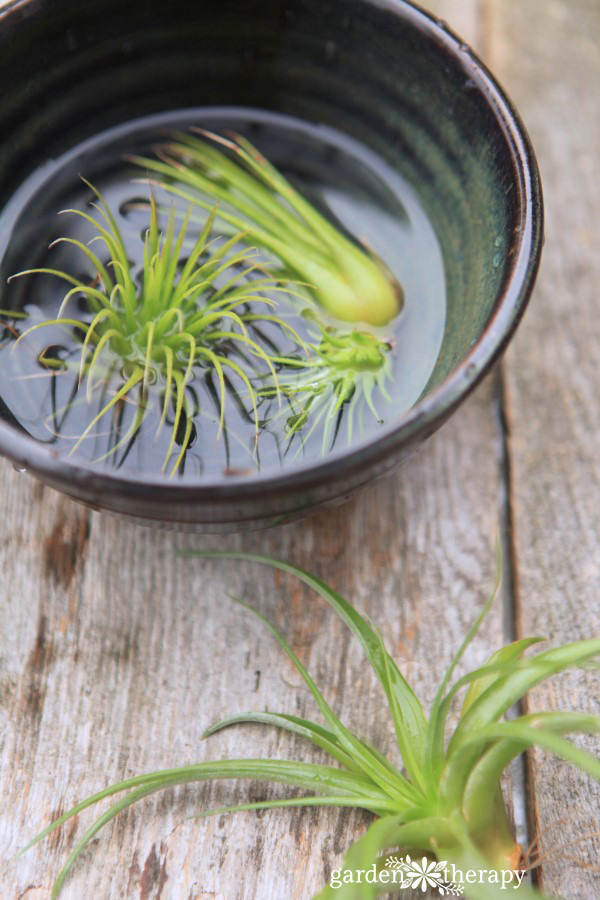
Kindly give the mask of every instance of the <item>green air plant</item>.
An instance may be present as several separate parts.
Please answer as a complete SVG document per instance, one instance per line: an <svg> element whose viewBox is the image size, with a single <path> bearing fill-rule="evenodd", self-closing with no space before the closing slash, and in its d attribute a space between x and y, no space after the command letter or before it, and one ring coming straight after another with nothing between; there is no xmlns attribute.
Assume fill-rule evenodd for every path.
<svg viewBox="0 0 600 900"><path fill-rule="evenodd" d="M367 657L385 692L403 768L386 758L368 742L355 736L337 717L298 658L280 633L259 613L251 610L269 629L306 684L325 721L320 725L291 714L275 712L238 713L208 728L205 737L237 723L256 723L278 727L307 739L326 753L338 765L323 765L268 759L242 759L205 762L181 768L153 772L120 782L93 795L49 824L25 849L31 847L74 816L107 797L129 791L102 814L78 841L57 879L51 896L56 897L75 861L106 822L147 795L175 785L216 778L248 778L299 787L311 792L309 796L243 804L211 811L205 815L243 810L320 805L361 808L377 817L364 836L349 849L337 889L326 887L319 895L320 900L368 900L389 889L389 883L351 883L344 874L385 864L386 854L409 851L423 856L423 869L436 872L442 862L454 863L458 868L502 872L519 869L520 849L510 832L499 781L509 763L530 747L541 746L600 780L600 762L563 738L568 733L600 731L600 718L576 712L539 712L502 722L503 715L532 687L568 667L584 665L600 655L600 640L580 641L524 658L524 652L541 639L528 637L501 648L483 665L453 681L455 669L493 603L498 584L455 655L438 688L428 718L420 702L384 646L381 636L346 600L320 580L290 564L250 554L206 552L194 555L263 562L300 579L328 602L362 644ZM506 895L499 883L476 884L476 900L499 900ZM466 687L460 718L449 740L445 738L452 701ZM521 884L520 897L540 897L533 889Z"/></svg>
<svg viewBox="0 0 600 900"><path fill-rule="evenodd" d="M280 385L293 410L287 417L288 436L301 433L304 442L321 422L324 426L322 444L324 453L337 434L342 412L346 414L349 441L353 432L355 413L362 399L378 421L373 392L387 396L384 385L390 373L390 342L368 328L387 325L399 312L403 303L402 288L383 263L347 237L313 207L248 140L240 136L230 139L199 129L192 129L202 137L178 132L173 141L157 148L157 158L133 157L133 161L159 176L161 189L209 211L218 200L217 225L226 232L243 229L246 240L264 249L281 267L281 276L296 280L299 289L304 287L304 297L297 291L289 298L316 327L317 338L309 344L311 367L307 368L306 359L280 361L285 372ZM273 395L273 384L260 392L264 398ZM361 323L360 327L350 328L347 323Z"/></svg>
<svg viewBox="0 0 600 900"><path fill-rule="evenodd" d="M224 427L227 386L232 375L240 379L251 402L255 422L258 429L257 400L252 381L258 363L270 374L278 394L277 375L270 355L249 332L260 322L272 322L302 344L294 329L272 313L272 294L289 290L256 263L256 251L240 245L240 233L220 242L211 240L215 214L212 210L198 236L189 239L191 206L180 228L176 228L175 211L171 208L165 229L161 232L155 198L149 195L150 224L145 233L142 278L135 279L127 254L125 239L101 194L87 182L99 202L91 204L98 216L79 209L64 210L87 222L109 255L107 263L84 242L64 236L53 243L74 245L85 257L94 274L88 281L59 269L41 268L28 270L15 275L47 274L59 277L70 285L55 319L37 323L23 333L16 345L33 331L54 324L74 329L81 337L77 376L80 384L85 378L88 404L98 392L100 396L99 410L76 440L71 452L75 452L106 415L129 400L133 410L130 426L102 458L132 443L152 407L160 413L157 436L171 414L173 423L162 470L166 469L177 442L180 447L170 473L178 471L191 440L193 424L186 393L195 374L212 372L219 387L218 415L220 435ZM84 297L90 315L88 321L63 315L71 299ZM116 375L117 387L106 400L106 385ZM51 369L54 361L46 356L41 361ZM53 364L64 369L63 359Z"/></svg>
<svg viewBox="0 0 600 900"><path fill-rule="evenodd" d="M320 332L319 339L309 343L310 365L300 356L282 360L282 369L278 382L269 384L256 392L260 398L272 398L282 394L288 401L289 409L283 408L271 418L272 422L285 415L288 440L299 434L303 445L308 441L319 425L322 425L322 454L326 453L335 442L342 419L345 412L348 443L352 440L357 408L361 417L367 409L378 422L383 422L375 406L374 394L376 390L389 401L390 397L385 384L390 377L389 345L368 332L355 329L348 332L321 325L317 320L316 325Z"/></svg>
<svg viewBox="0 0 600 900"><path fill-rule="evenodd" d="M134 157L133 161L162 177L162 186L180 197L209 209L219 200L218 223L238 231L245 231L248 241L263 248L278 259L290 276L311 286L315 300L325 311L343 322L363 323L375 326L386 326L400 311L403 301L402 288L383 263L343 234L305 199L277 169L244 137L237 135L229 139L201 129L191 129L202 137L177 132L173 141L157 148L158 159Z"/></svg>

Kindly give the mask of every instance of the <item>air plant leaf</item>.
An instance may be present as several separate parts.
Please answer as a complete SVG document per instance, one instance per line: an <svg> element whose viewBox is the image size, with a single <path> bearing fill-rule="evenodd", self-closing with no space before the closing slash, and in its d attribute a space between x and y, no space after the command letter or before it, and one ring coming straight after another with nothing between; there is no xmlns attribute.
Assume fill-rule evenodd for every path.
<svg viewBox="0 0 600 900"><path fill-rule="evenodd" d="M310 796L251 802L201 812L201 816L227 812L323 805L360 808L378 817L347 853L337 887L324 887L318 900L371 900L391 887L385 880L355 882L352 872L383 869L387 854L401 854L409 870L405 886L438 882L445 865L512 876L517 869L520 898L541 898L540 894L522 883L521 850L511 834L500 787L501 776L511 761L525 750L539 745L600 781L600 761L564 738L571 733L600 733L600 718L577 712L534 713L502 722L503 713L530 687L572 665L578 665L600 658L600 640L583 641L523 658L523 654L539 639L525 638L497 651L486 664L452 681L456 667L493 602L499 580L442 680L428 720L420 703L386 649L381 635L352 605L320 579L286 562L246 553L207 551L183 555L252 561L269 565L298 578L328 603L359 640L387 698L401 756L400 764L388 759L366 741L355 736L336 716L307 670L282 635L259 612L241 603L266 626L302 677L324 719L325 726L290 714L258 711L230 716L206 729L205 737L243 722L277 727L308 740L335 760L337 767L299 762L258 759L211 761L131 778L94 794L50 824L27 847L33 846L73 816L113 795L129 791L93 823L73 850L56 881L53 896L57 895L76 859L104 824L146 795L174 785L214 778L240 778L274 782L312 791ZM431 756L452 700L462 688L467 688L460 719L450 740ZM477 900L499 900L506 895L499 882L477 883ZM440 888L440 894L457 895L463 887L450 886Z"/></svg>
<svg viewBox="0 0 600 900"><path fill-rule="evenodd" d="M402 721L396 732L399 744L410 747L414 756L423 757L426 728L426 720L424 711L418 699L385 649L378 633L352 606L349 602L319 578L289 563L258 555L239 552L234 555L236 559L256 562L272 566L298 578L325 600L335 611L360 641L369 661L385 691L390 706L395 705L402 713ZM192 551L182 554L192 556L205 555L217 558L232 558L232 554L227 551L219 552L215 551L205 554Z"/></svg>
<svg viewBox="0 0 600 900"><path fill-rule="evenodd" d="M8 310L0 309L0 317L5 317L11 319L23 319L27 318L27 314L19 311L13 310Z"/></svg>
<svg viewBox="0 0 600 900"><path fill-rule="evenodd" d="M270 289L285 293L289 288L261 267L260 278L248 279L255 268L255 251L246 245L240 250L241 233L220 242L211 240L216 210L212 208L198 236L190 236L191 207L186 213L181 227L176 227L175 209L170 209L165 228L160 228L159 213L152 193L149 198L149 225L144 238L144 264L141 278L135 277L126 252L125 240L114 215L98 190L85 181L97 200L91 206L96 215L79 209L65 210L91 226L95 235L91 242L99 241L110 258L106 264L87 244L73 238L60 238L50 246L67 243L81 253L94 272L89 282L59 269L41 268L22 271L11 278L34 274L56 276L70 285L56 318L37 323L20 335L14 347L36 330L55 324L83 331L78 369L79 382L86 381L85 398L90 405L99 384L105 382L103 373L118 371L120 378L107 401L101 404L70 450L74 454L101 421L121 402L132 398L134 411L130 428L100 459L104 459L135 438L151 409L162 409L157 434L165 427L168 410L173 410L173 423L163 466L163 472L175 452L176 441L180 445L170 475L180 470L193 433L187 395L195 374L214 371L219 385L219 435L225 424L226 377L223 370L228 369L240 379L249 398L258 430L257 398L253 380L261 371L257 363L262 362L279 397L278 376L271 355L249 331L258 323L267 322L291 336L298 347L306 347L294 329L271 311L276 302L269 296ZM83 297L92 315L91 321L67 318L64 314L72 299ZM236 344L245 348L244 362L229 358ZM183 260L184 245L191 242L191 248ZM286 360L277 357L278 367Z"/></svg>

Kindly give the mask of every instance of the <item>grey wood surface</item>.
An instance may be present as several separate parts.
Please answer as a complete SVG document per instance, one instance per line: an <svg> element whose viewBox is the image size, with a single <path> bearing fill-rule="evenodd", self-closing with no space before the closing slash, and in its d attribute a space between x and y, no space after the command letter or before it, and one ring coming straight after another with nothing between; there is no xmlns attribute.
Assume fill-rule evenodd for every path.
<svg viewBox="0 0 600 900"><path fill-rule="evenodd" d="M527 0L518 4L497 0L497 66L527 124L539 157L547 207L546 243L542 270L534 300L512 347L506 363L513 513L518 577L517 615L519 632L546 635L553 643L600 635L600 295L598 150L600 146L600 4L595 0ZM530 760L531 814L548 859L540 879L546 889L568 899L600 897L600 877L569 862L559 863L558 855L582 857L597 867L600 860L600 835L570 848L569 843L599 829L600 790L598 784L578 777L570 768L536 751ZM533 691L528 700L532 709L571 709L583 706L600 713L597 675L574 671ZM582 740L591 750L598 742Z"/></svg>
<svg viewBox="0 0 600 900"><path fill-rule="evenodd" d="M493 580L495 535L500 522L515 556L515 590L508 591L469 653L465 665L478 664L511 633L545 632L554 642L598 632L600 563L597 526L600 416L596 395L599 322L593 316L599 265L594 243L598 189L593 164L600 134L595 97L581 88L586 74L598 76L599 6L592 0L495 0L430 0L429 7L446 18L494 64L521 109L540 153L549 209L548 245L540 285L503 374L488 380L417 457L391 478L338 509L272 532L215 539L153 531L89 512L1 463L0 473L0 897L45 900L59 867L92 816L84 813L75 824L16 861L12 854L56 815L96 789L133 774L217 757L256 756L320 760L320 755L292 737L246 725L201 742L201 731L218 717L241 710L270 708L311 715L315 712L296 674L258 623L228 602L226 594L241 595L277 622L346 722L392 753L393 737L382 698L355 642L323 604L288 577L255 565L181 559L177 550L223 546L277 555L315 571L377 621L400 666L428 702L440 675ZM351 841L363 832L369 816L328 810L271 811L197 820L189 818L206 807L286 793L259 785L226 783L177 789L143 802L101 833L77 865L62 895L73 900L84 898L308 900L340 863ZM534 833L564 818L556 843L577 839L597 816L591 783L537 753L531 761L529 812ZM581 675L562 677L530 697L531 708L589 707L594 701L594 681ZM598 896L598 880L572 863L549 862L543 869L545 890L568 899Z"/></svg>

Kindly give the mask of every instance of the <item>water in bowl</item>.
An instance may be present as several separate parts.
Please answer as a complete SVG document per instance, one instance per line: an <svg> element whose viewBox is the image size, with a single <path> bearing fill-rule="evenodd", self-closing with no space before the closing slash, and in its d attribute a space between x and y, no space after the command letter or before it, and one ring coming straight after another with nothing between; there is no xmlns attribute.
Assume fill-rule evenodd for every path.
<svg viewBox="0 0 600 900"><path fill-rule="evenodd" d="M87 241L92 234L81 219L57 214L66 208L88 210L91 193L78 176L83 175L97 187L118 219L134 274L143 268L143 237L148 221L145 187L131 180L145 174L125 160L129 154L147 154L171 132L195 125L223 134L232 131L246 136L319 209L336 224L379 256L402 285L405 303L397 319L377 333L390 344L391 374L387 395L374 396L377 418L368 409L353 410L353 431L346 429L347 405L343 405L324 445L324 421L306 440L299 430L291 441L285 426L294 410L265 399L260 406L258 428L243 384L230 375L225 429L219 437L219 400L214 378L204 371L194 374L187 391L191 438L175 472L179 479L205 481L224 474L239 475L319 459L324 451L375 435L383 423L399 421L420 397L432 373L443 337L446 310L443 259L436 235L413 189L378 156L342 133L285 116L253 110L212 108L191 110L146 118L106 131L39 169L18 190L0 217L0 278L5 286L8 276L28 268L62 268L82 277L83 256L66 245L48 248L58 237L67 236ZM113 453L136 411L125 402L115 406L78 445L78 438L122 380L122 372L112 372L88 402L74 365L81 347L75 328L59 325L37 328L16 345L16 336L33 325L56 317L66 290L64 282L45 274L13 280L5 289L2 307L26 312L27 319L0 318L0 416L35 439L76 461L103 467L140 479L163 471L170 429L157 430L161 412L160 397L134 436ZM281 353L291 352L279 330L262 325L260 339L275 342ZM74 300L67 315L89 321L91 316L84 297ZM290 306L285 319L306 337L306 320ZM182 423L170 456L177 459L183 439Z"/></svg>

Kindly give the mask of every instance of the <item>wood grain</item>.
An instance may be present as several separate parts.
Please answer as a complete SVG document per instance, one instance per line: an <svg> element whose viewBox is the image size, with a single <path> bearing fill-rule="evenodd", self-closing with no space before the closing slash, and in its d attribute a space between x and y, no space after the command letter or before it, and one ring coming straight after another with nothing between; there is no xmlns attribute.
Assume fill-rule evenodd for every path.
<svg viewBox="0 0 600 900"><path fill-rule="evenodd" d="M355 643L323 605L289 578L257 566L177 558L177 549L224 545L274 554L310 568L338 587L379 624L408 677L429 701L437 678L493 578L493 541L500 495L497 424L487 384L413 462L397 475L342 508L278 531L216 540L152 531L89 512L1 465L4 513L0 549L2 608L2 857L0 881L9 896L47 897L51 881L89 816L16 862L7 857L59 812L104 785L139 772L225 755L318 759L299 740L246 726L201 743L201 731L217 717L249 708L314 712L296 675L261 628L226 599L227 592L247 598L280 625L347 722L391 751L392 737L382 699ZM258 786L214 785L169 792L121 817L80 861L64 892L65 898L311 897L368 821L367 815L322 811L250 813L198 822L186 818L207 806L278 793ZM470 663L479 662L500 639L500 609L470 654Z"/></svg>
<svg viewBox="0 0 600 900"><path fill-rule="evenodd" d="M525 4L496 1L492 56L528 126L539 157L547 207L546 242L542 270L533 302L509 354L507 367L513 512L518 569L520 633L545 635L554 643L600 635L600 405L600 318L597 313L600 266L598 243L600 112L597 89L600 84L600 5L594 0L529 0ZM572 861L558 862L560 852L599 866L600 841L597 837L571 849L568 844L599 828L599 787L542 753L535 752L530 769L534 831L541 836L541 847L550 854L541 879L546 891L571 900L587 900L600 895L599 874L583 870ZM590 673L575 672L556 679L531 693L530 709L588 709L599 713L598 678ZM580 741L592 750L597 741Z"/></svg>
<svg viewBox="0 0 600 900"><path fill-rule="evenodd" d="M177 550L226 546L276 555L310 569L330 582L377 622L401 667L426 702L493 579L495 534L506 497L504 440L495 390L488 380L418 456L394 476L342 507L275 531L216 539L154 531L90 512L0 463L0 897L47 900L54 875L93 816L89 814L18 860L12 854L61 811L88 794L128 775L212 758L254 756L320 760L322 756L290 736L246 726L200 741L203 728L226 713L265 708L315 715L299 679L258 624L228 601L226 594L243 596L279 624L344 721L392 753L393 737L382 698L358 648L324 605L291 579L255 565L181 559ZM577 284L591 316L592 188L590 179L586 214L580 223L574 211L566 212L571 238L556 224L551 235L563 261L547 274L512 358L509 385L512 412L511 463L523 628L547 630L555 641L580 635L597 580L598 549L593 524L597 466L585 435L598 437L598 407L574 405L579 398L590 398L589 377L598 345L588 348L583 371L572 365L566 381L552 366L576 352L575 322L569 324L572 285ZM74 869L62 896L68 900L85 898L309 900L370 820L367 815L325 810L248 813L199 821L188 818L206 807L285 793L262 785L207 784L166 792L129 811L101 833ZM428 7L497 59L531 126L550 145L545 187L551 204L579 203L574 174L561 189L563 150L578 146L577 131L591 139L591 127L578 111L569 136L551 133L547 111L534 108L542 88L534 63L516 57L525 49L519 27L532 30L525 7L545 8L545 0L510 5L469 0L430 0ZM536 756L534 764L538 825L554 820L569 798L592 797L586 781ZM588 703L591 686L580 676L531 697L536 707ZM499 607L470 651L465 665L480 663L503 640L504 614ZM545 886L570 897L596 897L585 880L570 893L571 869L547 868ZM575 90L575 72L566 85L552 72L553 104ZM549 24L546 39L536 35L536 52L551 60L542 42L559 39ZM591 158L580 149L588 180L592 177ZM594 5L577 1L594 23ZM562 795L553 781L559 777L567 787ZM576 834L572 819L562 835Z"/></svg>

